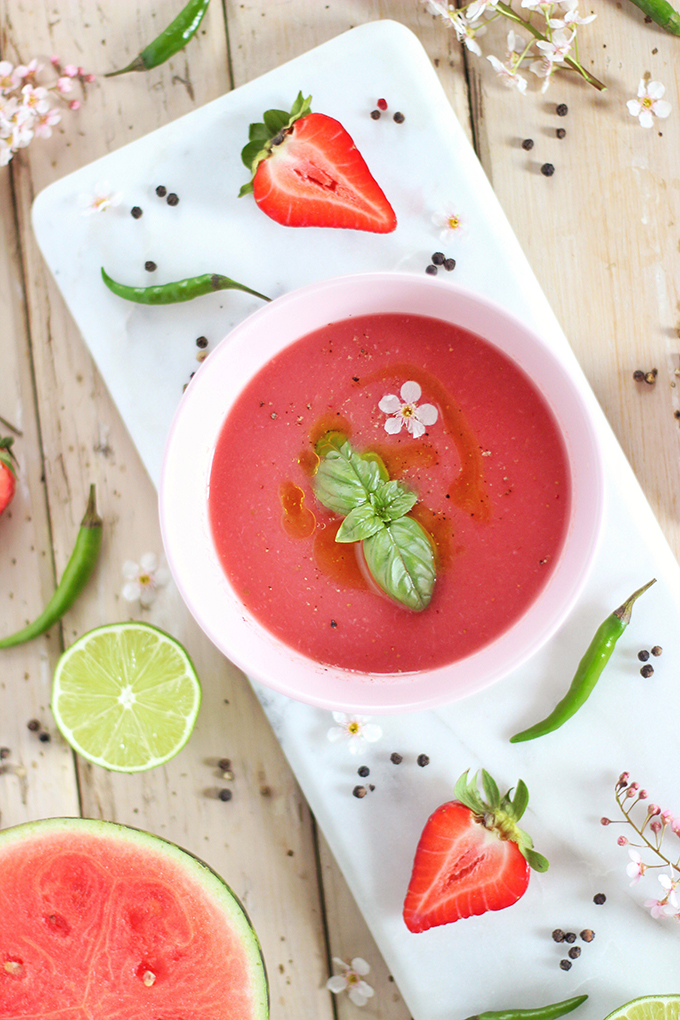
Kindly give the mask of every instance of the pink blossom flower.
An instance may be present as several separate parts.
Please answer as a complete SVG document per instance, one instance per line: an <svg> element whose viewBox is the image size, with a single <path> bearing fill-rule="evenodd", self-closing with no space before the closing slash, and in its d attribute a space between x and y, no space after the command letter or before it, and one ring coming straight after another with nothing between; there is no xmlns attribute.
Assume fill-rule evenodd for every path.
<svg viewBox="0 0 680 1020"><path fill-rule="evenodd" d="M420 385L415 381L411 380L404 383L400 390L400 398L394 394L387 394L380 401L378 405L380 410L389 416L385 422L384 427L389 434L397 434L404 425L414 438L418 438L424 434L427 426L431 426L437 421L438 411L434 405L428 404L416 405L422 393Z"/></svg>
<svg viewBox="0 0 680 1020"><path fill-rule="evenodd" d="M665 895L659 899L651 899L645 900L644 904L650 911L652 916L656 919L673 916L678 913L678 899L676 893L676 889L678 885L677 881L665 874L658 875L659 882L665 891Z"/></svg>
<svg viewBox="0 0 680 1020"><path fill-rule="evenodd" d="M63 76L57 79L56 86L57 91L61 94L70 93L73 89L73 84L71 78L67 76Z"/></svg>
<svg viewBox="0 0 680 1020"><path fill-rule="evenodd" d="M659 82L651 81L647 84L643 78L638 85L637 98L627 102L627 107L630 114L638 118L640 125L645 128L651 128L653 124L653 117L667 118L671 111L671 107L669 103L661 98L665 92L665 87Z"/></svg>
<svg viewBox="0 0 680 1020"><path fill-rule="evenodd" d="M35 137L48 138L52 136L52 127L61 121L61 115L57 110L51 109L48 112L38 117L35 123Z"/></svg>
<svg viewBox="0 0 680 1020"><path fill-rule="evenodd" d="M536 44L537 48L543 52L545 58L553 63L563 63L571 48L574 37L574 31L570 34L563 30L557 30L552 35L551 40L539 40Z"/></svg>
<svg viewBox="0 0 680 1020"><path fill-rule="evenodd" d="M439 210L432 218L432 222L440 231L440 239L449 241L455 236L460 236L463 231L463 223L461 217L450 206Z"/></svg>
<svg viewBox="0 0 680 1020"><path fill-rule="evenodd" d="M101 181L95 185L93 194L89 195L81 194L78 199L79 204L81 208L82 215L87 215L99 212L104 212L113 207L119 205L122 200L122 193L118 192L112 192L107 181Z"/></svg>
<svg viewBox="0 0 680 1020"><path fill-rule="evenodd" d="M365 743L372 743L382 738L382 729L376 724L370 723L370 717L359 715L353 715L337 712L332 712L333 718L337 725L329 729L327 733L328 740L334 743L341 740L347 741L350 753L357 754L361 751Z"/></svg>
<svg viewBox="0 0 680 1020"><path fill-rule="evenodd" d="M0 61L0 90L4 91L14 89L17 85L20 79L17 76L13 66L9 61Z"/></svg>
<svg viewBox="0 0 680 1020"><path fill-rule="evenodd" d="M65 65L63 69L63 74L68 77L73 78L78 76L79 70L76 65Z"/></svg>
<svg viewBox="0 0 680 1020"><path fill-rule="evenodd" d="M364 1006L368 1000L374 995L374 989L362 979L370 972L370 966L365 960L359 957L353 958L349 964L334 956L333 961L343 972L332 977L327 981L326 986L330 991L337 994L347 989L350 1000L357 1006Z"/></svg>
<svg viewBox="0 0 680 1020"><path fill-rule="evenodd" d="M526 78L519 74L517 67L513 67L503 63L499 59L493 55L487 55L487 59L492 65L498 76L507 87L513 87L523 94L526 92L527 84Z"/></svg>
<svg viewBox="0 0 680 1020"><path fill-rule="evenodd" d="M21 65L17 66L14 73L20 79L26 79L34 76L41 70L43 65L39 64L37 58L35 58L27 65Z"/></svg>
<svg viewBox="0 0 680 1020"><path fill-rule="evenodd" d="M632 879L630 884L633 885L637 883L645 873L647 867L642 861L639 853L631 847L628 852L631 860L626 869L627 875Z"/></svg>
<svg viewBox="0 0 680 1020"><path fill-rule="evenodd" d="M41 86L36 87L29 83L22 87L21 91L24 105L38 114L46 113L50 107L47 89Z"/></svg>

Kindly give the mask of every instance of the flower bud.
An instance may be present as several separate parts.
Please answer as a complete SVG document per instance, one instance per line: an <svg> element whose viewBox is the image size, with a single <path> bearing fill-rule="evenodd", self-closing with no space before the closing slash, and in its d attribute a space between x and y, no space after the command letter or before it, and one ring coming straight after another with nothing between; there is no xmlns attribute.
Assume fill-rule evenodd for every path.
<svg viewBox="0 0 680 1020"><path fill-rule="evenodd" d="M610 819L606 817L601 817L600 822L603 826L607 826L611 823Z"/></svg>
<svg viewBox="0 0 680 1020"><path fill-rule="evenodd" d="M638 800L644 800L648 798L648 794L646 790L640 790L638 796Z"/></svg>
<svg viewBox="0 0 680 1020"><path fill-rule="evenodd" d="M647 812L650 816L654 815L658 815L662 812L659 806L654 804L649 804L647 808Z"/></svg>
<svg viewBox="0 0 680 1020"><path fill-rule="evenodd" d="M69 108L74 111L79 109L81 104L79 100L73 100L69 102Z"/></svg>
<svg viewBox="0 0 680 1020"><path fill-rule="evenodd" d="M622 846L627 845L629 841L628 841L627 837L623 836L618 837L617 842L618 845Z"/></svg>
<svg viewBox="0 0 680 1020"><path fill-rule="evenodd" d="M653 832L657 834L661 832L663 827L661 822L657 819L655 819L650 822L650 828Z"/></svg>

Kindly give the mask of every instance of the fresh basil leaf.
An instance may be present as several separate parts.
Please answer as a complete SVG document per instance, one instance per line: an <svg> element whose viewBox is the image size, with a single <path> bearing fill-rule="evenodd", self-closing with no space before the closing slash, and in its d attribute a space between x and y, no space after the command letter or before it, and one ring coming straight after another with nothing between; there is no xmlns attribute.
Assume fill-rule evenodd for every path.
<svg viewBox="0 0 680 1020"><path fill-rule="evenodd" d="M355 508L368 503L370 495L381 485L378 464L365 460L351 448L348 442L344 442L340 449L331 448L320 463L314 481L315 495L323 505L334 512L345 515Z"/></svg>
<svg viewBox="0 0 680 1020"><path fill-rule="evenodd" d="M341 543L347 543L361 541L368 538L385 527L385 524L368 503L351 510L344 519L337 533L335 541Z"/></svg>
<svg viewBox="0 0 680 1020"><path fill-rule="evenodd" d="M385 593L412 610L421 611L426 608L431 599L436 577L433 549L428 537L423 528L413 518L403 517L390 523L383 529L364 541L363 548L367 565L375 581Z"/></svg>
<svg viewBox="0 0 680 1020"><path fill-rule="evenodd" d="M367 451L362 454L362 458L368 461L375 462L378 466L381 480L386 482L389 481L389 474L381 456L373 451Z"/></svg>
<svg viewBox="0 0 680 1020"><path fill-rule="evenodd" d="M410 511L417 501L417 495L403 486L399 481L394 481L383 482L373 495L372 502L376 512L383 521L395 520L404 516Z"/></svg>

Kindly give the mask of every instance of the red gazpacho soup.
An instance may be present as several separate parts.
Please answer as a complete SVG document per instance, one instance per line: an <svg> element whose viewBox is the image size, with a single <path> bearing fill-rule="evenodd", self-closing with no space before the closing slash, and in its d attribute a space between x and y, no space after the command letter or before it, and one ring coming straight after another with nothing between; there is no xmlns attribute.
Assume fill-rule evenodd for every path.
<svg viewBox="0 0 680 1020"><path fill-rule="evenodd" d="M410 673L440 667L468 656L500 636L524 613L543 589L560 555L570 515L570 469L564 443L553 414L527 375L499 349L466 329L427 316L380 313L333 322L299 339L269 361L238 397L222 425L211 467L208 508L214 544L223 569L243 604L262 625L290 647L320 663L369 674ZM340 543L335 540L344 515L330 511L315 495L319 442L329 433L344 435L355 452L374 456L391 478L418 495L407 516L417 519L430 541L437 575L429 605L416 612L382 593L366 568L361 542Z"/></svg>

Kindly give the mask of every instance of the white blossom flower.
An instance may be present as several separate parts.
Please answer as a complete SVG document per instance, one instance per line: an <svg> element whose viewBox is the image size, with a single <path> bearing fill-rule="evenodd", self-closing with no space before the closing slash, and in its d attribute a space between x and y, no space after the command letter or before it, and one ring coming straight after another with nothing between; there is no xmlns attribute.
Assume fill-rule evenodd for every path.
<svg viewBox="0 0 680 1020"><path fill-rule="evenodd" d="M415 381L411 380L404 383L400 390L400 397L390 393L382 397L378 405L379 409L389 416L384 424L385 431L391 434L397 434L404 425L414 438L418 438L424 434L427 426L431 426L437 421L438 411L434 405L428 404L416 405L422 393L420 385Z"/></svg>
<svg viewBox="0 0 680 1020"><path fill-rule="evenodd" d="M435 16L439 16L445 20L450 20L450 14L454 9L452 5L450 5L443 0L422 0L426 5L429 11Z"/></svg>
<svg viewBox="0 0 680 1020"><path fill-rule="evenodd" d="M626 868L627 875L632 879L630 884L633 885L637 883L646 871L646 866L642 861L639 853L631 847L628 852L631 860L630 861Z"/></svg>
<svg viewBox="0 0 680 1020"><path fill-rule="evenodd" d="M49 138L52 133L52 127L61 121L61 115L57 110L51 109L39 116L35 122L35 137Z"/></svg>
<svg viewBox="0 0 680 1020"><path fill-rule="evenodd" d="M548 57L542 57L541 59L535 60L530 64L529 70L538 77L544 79L541 88L541 93L545 93L550 83L551 77L555 69L555 65Z"/></svg>
<svg viewBox="0 0 680 1020"><path fill-rule="evenodd" d="M672 877L665 874L662 874L657 877L665 892L664 896L659 899L651 899L645 900L644 905L655 919L674 916L678 913L679 906L676 891L678 884Z"/></svg>
<svg viewBox="0 0 680 1020"><path fill-rule="evenodd" d="M449 207L438 210L432 217L433 224L440 230L440 240L449 241L454 237L460 236L463 230L463 224L460 216Z"/></svg>
<svg viewBox="0 0 680 1020"><path fill-rule="evenodd" d="M515 87L522 94L526 93L527 83L526 78L519 74L517 67L513 67L503 63L496 57L492 55L487 55L487 59L493 66L499 77L506 86L511 87Z"/></svg>
<svg viewBox="0 0 680 1020"><path fill-rule="evenodd" d="M474 0L467 8L465 12L467 19L471 22L476 20L483 16L489 7L495 10L496 6L497 0Z"/></svg>
<svg viewBox="0 0 680 1020"><path fill-rule="evenodd" d="M158 565L157 557L152 553L147 553L142 556L139 564L129 560L124 562L122 572L126 582L122 590L123 597L128 601L132 602L138 600L143 608L148 608L157 596L159 588L166 584L169 579L169 572Z"/></svg>
<svg viewBox="0 0 680 1020"><path fill-rule="evenodd" d="M565 30L557 30L552 35L551 40L539 40L536 44L537 48L541 50L547 59L554 63L563 63L571 48L575 35L574 31L568 34Z"/></svg>
<svg viewBox="0 0 680 1020"><path fill-rule="evenodd" d="M521 7L534 11L543 13L546 18L549 16L550 12L554 5L554 0L521 0Z"/></svg>
<svg viewBox="0 0 680 1020"><path fill-rule="evenodd" d="M579 0L561 0L560 5L565 11L564 16L560 18L549 18L548 23L551 28L567 28L573 26L589 24L597 17L595 13L585 16L580 16L578 9L578 4Z"/></svg>
<svg viewBox="0 0 680 1020"><path fill-rule="evenodd" d="M337 725L328 730L327 737L332 743L342 740L348 741L350 753L357 754L361 751L365 743L371 743L380 739L382 735L382 729L376 724L370 722L367 716L333 712L333 718Z"/></svg>
<svg viewBox="0 0 680 1020"><path fill-rule="evenodd" d="M640 124L645 128L651 128L653 124L653 115L664 119L671 113L671 107L669 103L661 98L665 92L665 87L659 82L652 81L647 84L643 78L638 85L637 99L627 101L627 107L631 115L638 117Z"/></svg>
<svg viewBox="0 0 680 1020"><path fill-rule="evenodd" d="M356 1006L364 1006L368 1000L374 995L374 989L364 981L363 977L370 972L370 967L366 961L359 957L352 958L350 965L338 958L333 957L333 961L343 972L332 977L327 982L326 987L335 994L347 990L350 999Z"/></svg>
<svg viewBox="0 0 680 1020"><path fill-rule="evenodd" d="M113 207L119 205L123 197L121 192L112 192L109 185L108 181L102 181L95 185L93 193L89 195L83 194L79 195L78 199L78 203L81 207L81 215L88 215L99 212L104 212Z"/></svg>

